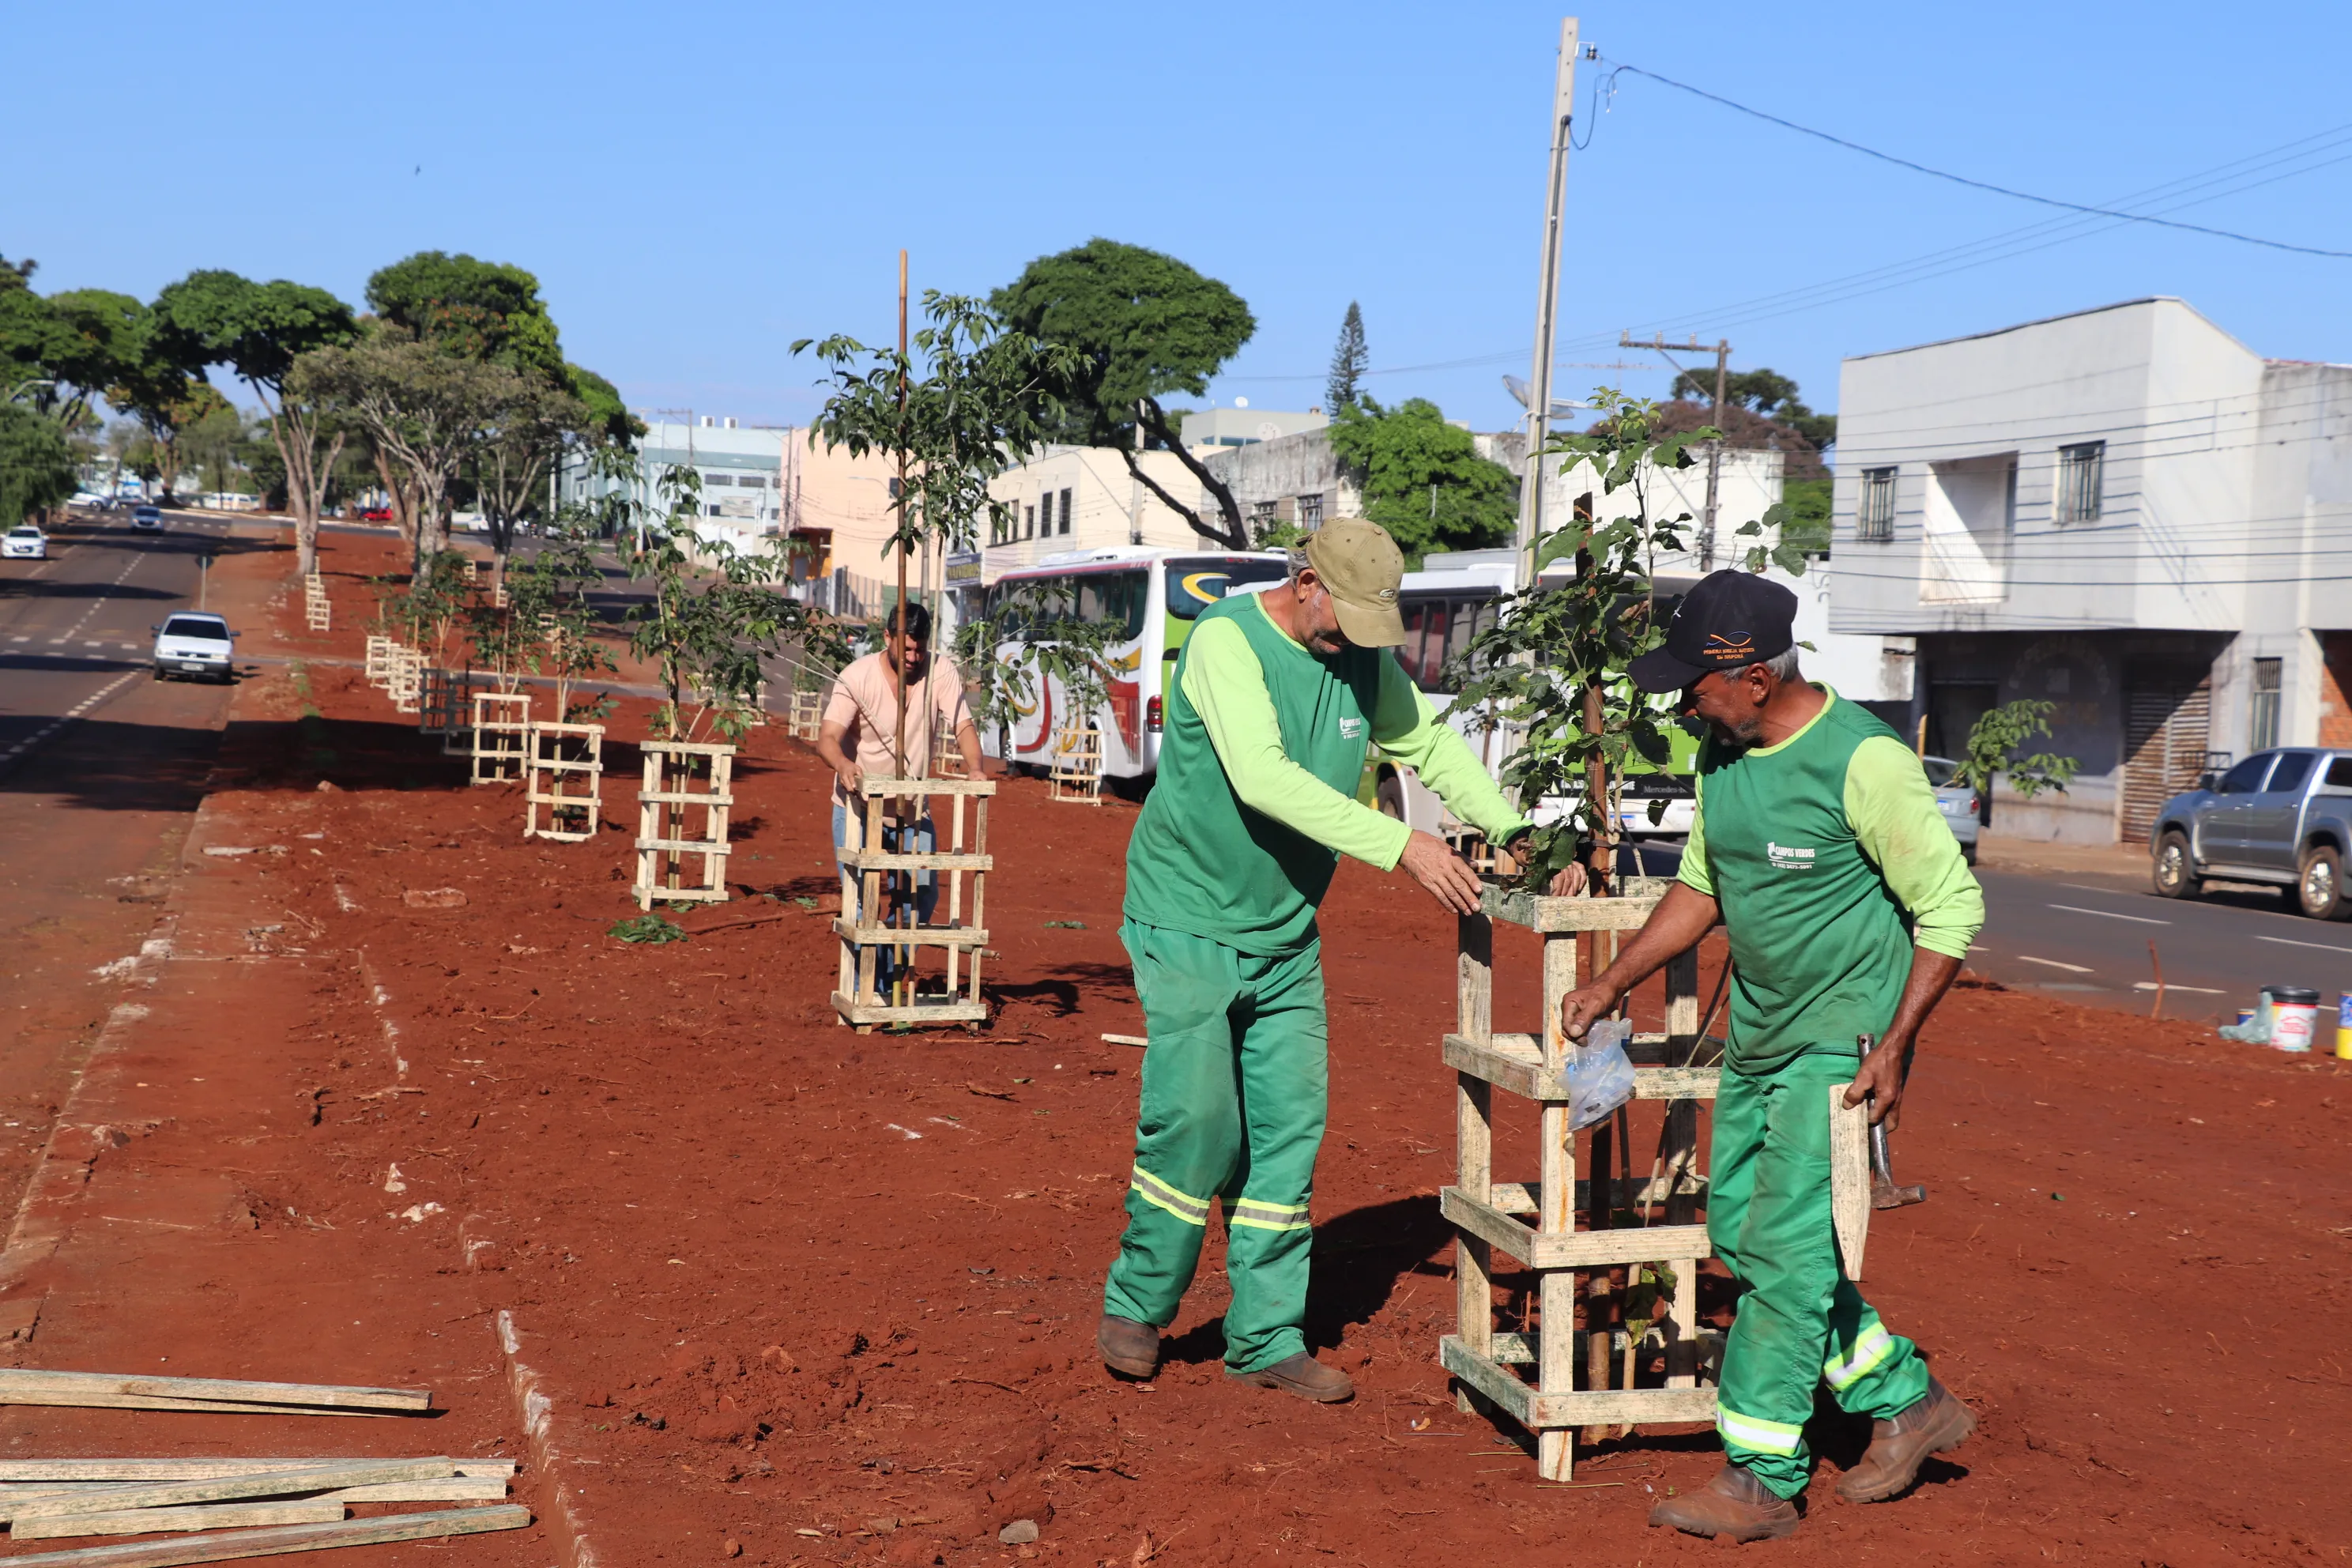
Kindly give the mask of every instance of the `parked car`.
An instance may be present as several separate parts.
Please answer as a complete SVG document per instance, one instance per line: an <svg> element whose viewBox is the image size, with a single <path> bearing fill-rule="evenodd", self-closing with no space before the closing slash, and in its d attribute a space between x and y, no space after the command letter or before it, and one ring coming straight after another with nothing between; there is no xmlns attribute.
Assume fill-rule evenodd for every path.
<svg viewBox="0 0 2352 1568"><path fill-rule="evenodd" d="M158 629L152 655L156 679L164 679L175 675L209 678L225 683L233 679L233 644L236 637L221 616L205 612L175 612Z"/></svg>
<svg viewBox="0 0 2352 1568"><path fill-rule="evenodd" d="M394 521L390 507L379 506L363 509L358 514L359 520L367 522L389 522Z"/></svg>
<svg viewBox="0 0 2352 1568"><path fill-rule="evenodd" d="M2302 914L2322 921L2352 917L2352 899L2344 885L2346 861L2352 857L2352 751L2285 747L2257 753L2164 803L2150 837L2153 889L2167 898L2195 898L2207 879L2273 884L2292 894Z"/></svg>
<svg viewBox="0 0 2352 1568"><path fill-rule="evenodd" d="M1966 862L1976 864L1981 817L1981 798L1976 790L1958 778L1960 764L1949 759L1924 755L1921 761L1945 821L1949 826L1961 847Z"/></svg>
<svg viewBox="0 0 2352 1568"><path fill-rule="evenodd" d="M0 557L8 558L47 560L46 536L38 527L31 524L20 524L0 536Z"/></svg>
<svg viewBox="0 0 2352 1568"><path fill-rule="evenodd" d="M133 508L131 522L134 531L161 531L163 526L160 508L152 504L143 504Z"/></svg>
<svg viewBox="0 0 2352 1568"><path fill-rule="evenodd" d="M116 501L112 496L96 491L82 490L75 493L68 502L68 507L108 511L115 507Z"/></svg>

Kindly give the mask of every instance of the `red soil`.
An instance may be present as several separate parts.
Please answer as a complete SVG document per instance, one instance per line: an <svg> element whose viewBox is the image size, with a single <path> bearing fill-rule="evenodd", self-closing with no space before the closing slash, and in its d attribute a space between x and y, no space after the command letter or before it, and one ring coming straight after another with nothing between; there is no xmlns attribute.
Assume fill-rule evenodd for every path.
<svg viewBox="0 0 2352 1568"><path fill-rule="evenodd" d="M1098 1037L1141 1030L1117 931L1129 805L1053 805L1032 781L1004 785L992 837L992 1026L981 1035L858 1036L833 1021L829 913L797 902L833 893L823 765L773 731L758 731L739 767L733 904L677 916L692 941L635 947L605 935L631 903L634 750L608 749L604 834L579 846L523 842L515 789L474 788L350 668L310 666L311 723L281 670L243 688L197 842L289 851L190 859L178 899L182 951L248 961L173 966L92 1098L140 1136L97 1157L26 1364L435 1384L452 1414L434 1426L21 1410L0 1419L9 1451L527 1451L487 1314L508 1310L551 1405L555 1464L518 1485L551 1531L467 1541L429 1561L543 1565L575 1525L604 1564L740 1558L746 1563L1168 1563L1675 1560L1708 1545L1645 1528L1652 1496L1704 1483L1720 1459L1707 1430L1654 1427L1580 1453L1574 1490L1538 1484L1530 1459L1452 1405L1433 1350L1452 1321L1451 1241L1433 1195L1452 1170L1452 1085L1435 1047L1452 1016L1454 924L1407 881L1345 866L1325 910L1334 1100L1319 1182L1310 1340L1360 1381L1353 1405L1322 1408L1225 1383L1216 1323L1225 1295L1215 1242L1155 1384L1113 1383L1092 1356L1100 1285L1120 1224L1139 1057ZM2342 1066L2216 1043L2210 1034L1964 984L1928 1029L1897 1142L1900 1174L1933 1195L1874 1225L1868 1292L1984 1419L1978 1437L1896 1503L1862 1510L1829 1493L1867 1436L1833 1414L1814 1426L1823 1462L1788 1561L2218 1563L2339 1561L2352 1540L2336 1457L2347 1369L2331 1329L2347 1306ZM1496 1026L1533 1025L1534 943L1505 937ZM1504 1115L1497 1177L1533 1176L1532 1118ZM462 908L412 909L404 892L450 888ZM1014 1519L1041 1525L1034 1546L997 1543ZM646 704L628 701L613 733L642 735Z"/></svg>

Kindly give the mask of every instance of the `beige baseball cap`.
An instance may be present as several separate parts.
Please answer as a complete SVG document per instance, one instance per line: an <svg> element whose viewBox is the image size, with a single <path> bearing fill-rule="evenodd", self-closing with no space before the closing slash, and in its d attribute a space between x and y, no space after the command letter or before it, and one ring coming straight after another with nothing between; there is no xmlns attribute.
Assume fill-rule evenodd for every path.
<svg viewBox="0 0 2352 1568"><path fill-rule="evenodd" d="M1400 647L1407 638L1398 603L1404 562L1401 550L1384 528L1359 517L1329 520L1308 537L1304 546L1307 558L1330 595L1341 632L1355 645L1367 647Z"/></svg>

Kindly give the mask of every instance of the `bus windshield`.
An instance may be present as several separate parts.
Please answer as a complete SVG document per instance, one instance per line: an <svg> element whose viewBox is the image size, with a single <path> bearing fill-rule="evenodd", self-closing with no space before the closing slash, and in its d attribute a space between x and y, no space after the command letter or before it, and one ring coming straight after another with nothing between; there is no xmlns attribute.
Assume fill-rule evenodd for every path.
<svg viewBox="0 0 2352 1568"><path fill-rule="evenodd" d="M990 592L989 613L1003 616L1007 634L1024 632L1035 623L1072 618L1090 622L1110 622L1122 626L1122 640L1131 640L1142 635L1149 596L1149 575L1143 569L1129 569L1013 579L1002 582Z"/></svg>
<svg viewBox="0 0 2352 1568"><path fill-rule="evenodd" d="M1175 558L1165 563L1168 613L1176 619L1188 622L1224 596L1233 587L1277 582L1287 577L1287 564L1282 560L1246 556Z"/></svg>

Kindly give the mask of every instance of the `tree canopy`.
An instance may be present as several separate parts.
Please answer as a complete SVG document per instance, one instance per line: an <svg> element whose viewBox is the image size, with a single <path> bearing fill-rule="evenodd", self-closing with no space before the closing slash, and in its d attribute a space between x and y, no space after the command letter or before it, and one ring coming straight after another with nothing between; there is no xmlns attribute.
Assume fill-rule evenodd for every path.
<svg viewBox="0 0 2352 1568"><path fill-rule="evenodd" d="M1390 409L1366 395L1335 410L1328 436L1335 453L1354 473L1364 498L1364 515L1390 531L1413 567L1428 552L1485 548L1509 542L1515 527L1518 484L1507 468L1477 454L1474 435L1445 421L1437 404L1415 397Z"/></svg>
<svg viewBox="0 0 2352 1568"><path fill-rule="evenodd" d="M1255 321L1244 301L1227 286L1160 252L1097 237L1076 248L1033 260L1013 283L993 292L988 302L1013 332L1076 352L1068 378L1052 387L1055 438L1077 444L1117 447L1145 487L1202 534L1233 549L1249 549L1247 531L1230 489L1188 451L1160 398L1172 393L1204 395L1210 379L1254 335ZM1136 461L1134 434L1139 421L1150 443L1174 453L1217 504L1214 522L1164 488Z"/></svg>
<svg viewBox="0 0 2352 1568"><path fill-rule="evenodd" d="M538 278L519 266L480 260L469 255L424 250L378 270L366 284L367 305L378 317L456 356L499 363L570 390L556 326L541 298Z"/></svg>
<svg viewBox="0 0 2352 1568"><path fill-rule="evenodd" d="M1801 400L1798 383L1765 366L1755 370L1729 372L1726 378L1726 405L1743 409L1799 433L1818 451L1835 442L1836 416L1816 414ZM1692 370L1681 373L1672 385L1669 397L1712 404L1714 378L1704 371ZM1726 423L1726 436L1732 445L1742 445L1737 429Z"/></svg>
<svg viewBox="0 0 2352 1568"><path fill-rule="evenodd" d="M27 512L58 505L72 496L76 488L76 471L71 453L58 423L19 404L0 400L0 527L15 526Z"/></svg>

